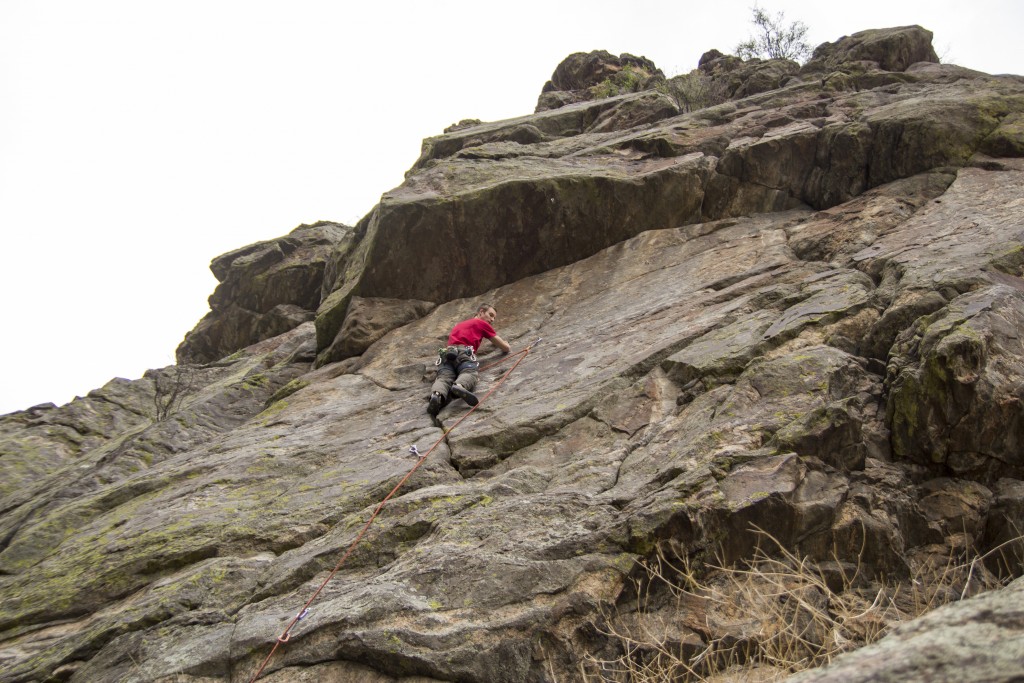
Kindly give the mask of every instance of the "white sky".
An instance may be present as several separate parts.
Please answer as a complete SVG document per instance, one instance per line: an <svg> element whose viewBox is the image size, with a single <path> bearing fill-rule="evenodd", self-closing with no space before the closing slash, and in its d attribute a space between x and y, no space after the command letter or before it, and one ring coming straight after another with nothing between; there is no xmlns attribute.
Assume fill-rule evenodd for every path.
<svg viewBox="0 0 1024 683"><path fill-rule="evenodd" d="M206 299L217 285L207 265L217 255L321 219L352 224L371 209L382 193L398 185L419 153L421 140L463 118L497 120L532 113L541 88L559 62L572 52L601 49L647 56L669 76L690 71L708 48L729 52L750 33L750 0L691 3L683 0L557 0L513 2L282 0L0 0L0 198L2 326L0 333L0 415L47 401L62 404L118 376L135 379L147 369L172 364L176 345L207 311ZM934 45L943 60L991 73L1024 73L1024 50L1019 49L1024 3L1014 0L827 3L778 0L761 5L807 24L812 46L866 29L918 23L934 32Z"/></svg>

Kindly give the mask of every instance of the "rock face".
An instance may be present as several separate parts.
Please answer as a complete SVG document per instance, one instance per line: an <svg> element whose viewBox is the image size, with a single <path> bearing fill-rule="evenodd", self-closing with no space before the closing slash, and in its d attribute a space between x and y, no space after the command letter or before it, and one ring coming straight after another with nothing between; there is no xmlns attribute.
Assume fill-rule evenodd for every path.
<svg viewBox="0 0 1024 683"><path fill-rule="evenodd" d="M321 223L300 226L284 237L250 245L221 256L211 262L211 269L220 283L209 300L211 311L185 338L176 353L179 363L208 363L262 340L276 336L311 320L320 302L326 266L334 252L349 243L352 229L335 223Z"/></svg>
<svg viewBox="0 0 1024 683"><path fill-rule="evenodd" d="M697 565L715 555L728 564L750 558L760 528L801 558L859 568L864 576L907 577L913 567L972 548L988 555L986 572L1020 574L1018 531L1024 527L1024 468L1019 449L1024 421L1024 202L1024 81L930 63L907 37L921 28L862 33L818 49L818 65L787 75L784 85L685 114L658 89L573 102L506 122L464 122L428 141L407 179L354 228L322 223L215 259L213 310L179 348L179 365L116 381L63 407L39 406L0 419L0 681L248 681L312 594L318 597L269 661L264 681L581 681L589 654L615 652L602 624L609 610L626 607L638 564L667 544ZM520 355L483 372L481 394L495 390L468 419L459 401L433 420L424 412L437 345L484 298L498 308L498 330ZM970 626L960 643L980 658L994 627L1007 642L1020 633L981 601L1020 606L1018 585L903 628L863 656L892 664L894 651L934 642L933 631ZM558 76L561 88L589 83L613 66L577 58ZM354 547L374 509L432 445L431 452ZM928 680L971 680L971 672L948 668ZM699 649L709 635L694 624L683 639Z"/></svg>

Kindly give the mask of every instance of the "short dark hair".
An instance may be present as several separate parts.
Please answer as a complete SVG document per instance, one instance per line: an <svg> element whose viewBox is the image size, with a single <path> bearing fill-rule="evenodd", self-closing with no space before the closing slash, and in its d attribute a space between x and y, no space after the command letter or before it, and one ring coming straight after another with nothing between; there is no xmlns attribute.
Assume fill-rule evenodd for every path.
<svg viewBox="0 0 1024 683"><path fill-rule="evenodd" d="M483 303L478 306L476 313L477 312L478 314L488 309L491 309L495 307L491 304L489 303Z"/></svg>

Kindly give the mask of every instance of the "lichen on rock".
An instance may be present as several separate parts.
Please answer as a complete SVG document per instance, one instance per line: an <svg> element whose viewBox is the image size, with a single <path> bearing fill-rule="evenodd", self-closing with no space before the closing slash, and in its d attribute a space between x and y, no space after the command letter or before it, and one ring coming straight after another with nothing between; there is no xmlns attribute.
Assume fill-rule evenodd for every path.
<svg viewBox="0 0 1024 683"><path fill-rule="evenodd" d="M936 64L925 29L903 27L859 33L822 46L803 68L706 53L697 71L731 85L726 98L710 107L681 107L661 88L663 74L645 58L581 52L560 65L534 114L498 122L466 120L427 140L407 179L353 228L324 222L216 258L212 311L183 341L177 365L111 383L65 406L42 405L0 418L0 675L5 681L248 681L311 595L318 596L268 664L265 680L576 681L596 658L625 656L609 627L653 628L692 655L725 641L755 646L759 629L651 589L652 612L640 610L644 571L667 548L698 576L718 565L748 566L766 535L830 581L854 574L863 593L880 580L909 581L916 568L953 555L982 554L956 596L969 594L978 578L1018 575L1024 496L1021 444L1024 308L1020 136L1024 83ZM988 680L891 653L947 641L992 670L1015 672L1011 658L985 655L997 641L1012 655L1023 624L1011 611L1020 582L996 597L969 601L897 630L891 639L808 678L897 670L900 680ZM499 388L500 357L485 355L477 411L455 401L434 420L425 411L435 356L452 324L471 315L482 299L497 307L499 332L519 353L539 339ZM800 590L781 602L821 606L825 592ZM402 483L370 527L361 531L386 495ZM407 480L416 458L437 445Z"/></svg>

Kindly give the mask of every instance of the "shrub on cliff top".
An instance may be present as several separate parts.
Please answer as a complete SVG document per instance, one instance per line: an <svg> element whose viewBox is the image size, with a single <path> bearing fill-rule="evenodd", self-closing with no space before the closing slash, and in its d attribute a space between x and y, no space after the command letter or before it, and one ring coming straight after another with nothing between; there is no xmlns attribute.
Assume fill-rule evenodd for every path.
<svg viewBox="0 0 1024 683"><path fill-rule="evenodd" d="M755 34L737 45L735 54L743 59L758 57L773 59L786 59L801 62L811 55L811 47L805 40L808 29L807 25L797 21L784 25L784 12L779 12L773 16L763 9L755 5L752 9L752 22L756 29Z"/></svg>

